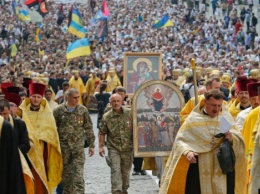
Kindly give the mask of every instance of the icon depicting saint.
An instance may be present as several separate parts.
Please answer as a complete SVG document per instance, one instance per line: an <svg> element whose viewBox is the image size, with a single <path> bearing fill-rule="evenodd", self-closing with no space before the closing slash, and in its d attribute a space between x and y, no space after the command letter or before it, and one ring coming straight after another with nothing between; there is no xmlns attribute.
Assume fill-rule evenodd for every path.
<svg viewBox="0 0 260 194"><path fill-rule="evenodd" d="M133 93L144 83L148 81L153 80L153 78L150 72L152 71L152 64L150 60L146 58L137 58L133 63L133 68L134 72L130 77L128 84L127 91L129 93Z"/></svg>
<svg viewBox="0 0 260 194"><path fill-rule="evenodd" d="M151 97L151 105L153 106L152 110L153 108L153 111L160 112L164 110L163 104L164 98L162 94L161 93L161 89L157 87L156 89L155 87L155 92Z"/></svg>

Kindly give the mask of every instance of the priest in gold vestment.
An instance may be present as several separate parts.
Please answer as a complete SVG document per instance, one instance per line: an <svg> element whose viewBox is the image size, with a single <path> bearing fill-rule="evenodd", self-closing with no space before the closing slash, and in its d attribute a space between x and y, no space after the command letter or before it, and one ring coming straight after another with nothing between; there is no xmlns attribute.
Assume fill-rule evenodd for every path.
<svg viewBox="0 0 260 194"><path fill-rule="evenodd" d="M110 68L109 71L109 73L106 79L108 83L107 85L109 86L106 88L110 89L106 91L108 92L112 92L117 86L122 86L122 85L116 73L115 68Z"/></svg>
<svg viewBox="0 0 260 194"><path fill-rule="evenodd" d="M181 110L180 115L180 119L181 125L189 115L196 105L195 104L195 97L193 97L186 103L185 107ZM206 81L205 86L206 86L206 90L215 89L220 89L220 84L221 86L220 79L216 77L214 78L210 78ZM198 98L198 102L199 102L204 99L204 95L199 95Z"/></svg>
<svg viewBox="0 0 260 194"><path fill-rule="evenodd" d="M82 100L84 94L86 93L86 90L83 82L80 76L79 77L79 72L76 70L74 70L73 72L72 70L73 76L70 78L69 83L70 88L74 88L78 90L80 94L81 98L80 96L79 102L82 106L83 102L83 98Z"/></svg>
<svg viewBox="0 0 260 194"><path fill-rule="evenodd" d="M38 83L31 83L29 86L29 93L30 97L25 99L20 106L21 111L21 115L18 115L25 121L28 131L29 137L31 144L31 148L28 153L28 157L31 164L31 170L34 177L35 194L52 194L54 189L58 184L61 180L62 168L62 160L59 140L55 121L50 108L46 101L43 97L46 86L42 84Z"/></svg>
<svg viewBox="0 0 260 194"><path fill-rule="evenodd" d="M247 84L251 83L252 81L245 76L239 76L236 80L236 85L237 99L230 105L228 110L233 117L235 121L237 116L242 110L244 110L250 107L251 105L249 99L249 94L247 88Z"/></svg>
<svg viewBox="0 0 260 194"><path fill-rule="evenodd" d="M205 95L205 100L202 100L195 108L180 128L175 141L173 149L170 155L165 169L159 194L241 194L245 194L246 190L246 161L243 138L238 130L233 126L229 131L225 133L225 137L215 137L215 135L220 134L220 120L223 116L229 123L235 122L225 106L223 106L223 93L218 90L209 90ZM227 174L223 174L217 158L218 149L224 138L228 139L232 144L236 157L236 162L234 171Z"/></svg>
<svg viewBox="0 0 260 194"><path fill-rule="evenodd" d="M257 131L257 129L260 123L260 107L258 106L251 111L246 118L243 126L242 133L244 140L245 144L245 148L247 159L247 170L248 182L249 184L251 173L253 172L252 165L252 159L255 153L258 154L258 153L254 151L255 142L255 138ZM260 103L260 87L259 85L260 83L254 83L250 85L254 85L256 90L258 91L258 99Z"/></svg>
<svg viewBox="0 0 260 194"><path fill-rule="evenodd" d="M253 131L253 136L255 141L254 144L254 152L252 160L251 176L249 186L249 194L259 194L260 188L260 119L258 119L257 125L256 125L254 130ZM260 117L260 113L259 111L259 115Z"/></svg>
<svg viewBox="0 0 260 194"><path fill-rule="evenodd" d="M93 70L91 71L91 75L90 77L86 83L85 87L86 89L86 94L89 95L94 95L96 87L98 86L100 82L100 78L98 77L97 76L95 71Z"/></svg>

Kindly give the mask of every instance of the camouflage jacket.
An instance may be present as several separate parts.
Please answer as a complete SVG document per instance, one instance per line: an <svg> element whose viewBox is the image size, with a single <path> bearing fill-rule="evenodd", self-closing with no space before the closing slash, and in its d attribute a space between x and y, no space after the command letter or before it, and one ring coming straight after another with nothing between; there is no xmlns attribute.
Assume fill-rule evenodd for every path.
<svg viewBox="0 0 260 194"><path fill-rule="evenodd" d="M99 131L101 135L102 134L107 135L107 145L108 149L115 149L122 152L131 151L133 150L133 123L132 112L129 108L122 107L122 109L123 113L121 114L116 113L113 109L104 114L101 122Z"/></svg>
<svg viewBox="0 0 260 194"><path fill-rule="evenodd" d="M92 122L88 112L87 108L82 105L77 105L75 109L71 112L67 109L67 107L65 103L63 103L56 108L54 109L53 114L54 115L58 131L61 145L63 143L67 144L71 147L72 146L77 142L81 140L82 140L83 143L84 137L84 132L85 130L87 140L89 144L90 149L91 148L95 147L94 143L95 141L95 135L94 137Z"/></svg>

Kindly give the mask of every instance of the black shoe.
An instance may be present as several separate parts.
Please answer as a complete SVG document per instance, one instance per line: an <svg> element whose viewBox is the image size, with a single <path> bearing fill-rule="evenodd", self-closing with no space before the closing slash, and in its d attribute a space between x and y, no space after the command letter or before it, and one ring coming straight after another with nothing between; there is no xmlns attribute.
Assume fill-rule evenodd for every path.
<svg viewBox="0 0 260 194"><path fill-rule="evenodd" d="M147 174L145 170L141 170L140 173L142 175L147 175Z"/></svg>
<svg viewBox="0 0 260 194"><path fill-rule="evenodd" d="M139 175L139 172L138 172L134 170L132 174L133 175Z"/></svg>

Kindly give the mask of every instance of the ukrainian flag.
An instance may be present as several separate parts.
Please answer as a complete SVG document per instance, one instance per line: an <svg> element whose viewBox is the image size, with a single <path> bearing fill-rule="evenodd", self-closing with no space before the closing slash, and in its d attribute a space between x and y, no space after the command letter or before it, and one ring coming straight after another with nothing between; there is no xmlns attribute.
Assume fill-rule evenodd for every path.
<svg viewBox="0 0 260 194"><path fill-rule="evenodd" d="M18 18L19 19L22 21L30 21L30 16L28 12L29 11L27 11L21 7L16 4L17 3L13 1L12 3L12 7L15 14Z"/></svg>
<svg viewBox="0 0 260 194"><path fill-rule="evenodd" d="M25 10L21 9L23 8L18 8L18 18L22 21L30 21L30 17L29 13Z"/></svg>
<svg viewBox="0 0 260 194"><path fill-rule="evenodd" d="M15 43L13 42L11 46L11 57L15 57L17 54L17 48Z"/></svg>
<svg viewBox="0 0 260 194"><path fill-rule="evenodd" d="M82 18L80 14L77 9L73 8L72 10L71 21L68 28L68 32L80 38L84 38L86 33L86 29L84 29L83 24Z"/></svg>
<svg viewBox="0 0 260 194"><path fill-rule="evenodd" d="M89 55L91 54L90 45L88 38L85 38L77 40L69 45L66 51L66 56L67 60L70 59L83 56Z"/></svg>
<svg viewBox="0 0 260 194"><path fill-rule="evenodd" d="M173 26L173 22L170 20L169 19L167 15L164 15L162 19L156 22L155 23L152 27L155 28L159 28L164 27Z"/></svg>
<svg viewBox="0 0 260 194"><path fill-rule="evenodd" d="M42 36L40 34L41 31L40 28L37 28L36 30L35 41L38 42L41 40L42 40Z"/></svg>

